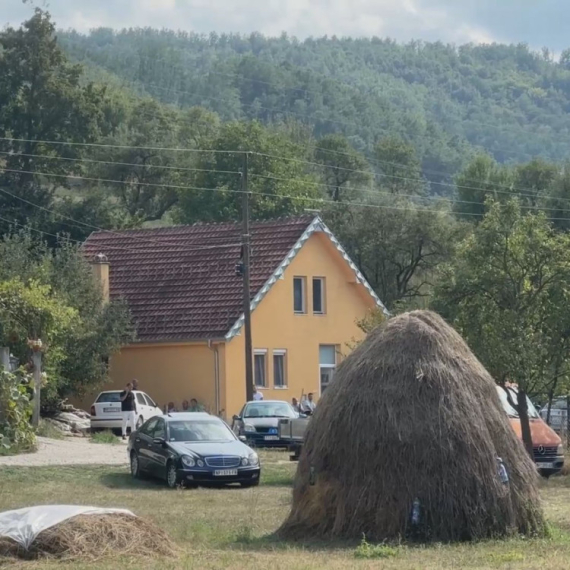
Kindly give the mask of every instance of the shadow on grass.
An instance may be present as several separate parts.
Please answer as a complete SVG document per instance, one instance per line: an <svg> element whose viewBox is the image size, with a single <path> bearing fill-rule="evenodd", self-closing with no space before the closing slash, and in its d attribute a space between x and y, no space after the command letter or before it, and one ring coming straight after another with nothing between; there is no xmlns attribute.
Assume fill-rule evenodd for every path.
<svg viewBox="0 0 570 570"><path fill-rule="evenodd" d="M228 549L232 549L244 551L284 551L293 549L307 551L324 551L353 550L360 544L359 540L332 541L318 540L296 541L282 538L276 533L259 537L250 537L246 529L237 532L236 538L231 542L227 544Z"/></svg>
<svg viewBox="0 0 570 570"><path fill-rule="evenodd" d="M129 490L134 489L155 490L160 491L167 488L165 482L160 480L149 477L147 478L135 479L127 472L109 472L101 475L100 480L103 485L109 488L118 489L125 489Z"/></svg>

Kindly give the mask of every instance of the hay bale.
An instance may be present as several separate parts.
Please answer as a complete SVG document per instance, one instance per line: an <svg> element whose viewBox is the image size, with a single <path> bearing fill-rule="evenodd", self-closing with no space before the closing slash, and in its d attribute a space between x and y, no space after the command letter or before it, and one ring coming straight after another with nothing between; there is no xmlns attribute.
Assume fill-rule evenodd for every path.
<svg viewBox="0 0 570 570"><path fill-rule="evenodd" d="M67 520L40 533L28 551L10 538L0 538L0 557L31 559L46 557L62 559L78 559L90 561L109 556L135 556L140 557L173 556L176 551L174 544L162 530L141 518L119 514L107 514L103 515L81 515Z"/></svg>
<svg viewBox="0 0 570 570"><path fill-rule="evenodd" d="M536 469L514 432L500 403L494 381L458 334L438 315L425 311L415 311L390 319L374 331L339 367L334 381L324 394L309 425L294 484L292 511L278 532L281 537L297 539L324 538L387 540L412 537L425 541L450 541L505 537L516 534L541 535L546 531L538 494ZM503 459L510 479L508 485L500 481L498 457ZM413 504L416 498L420 501L419 522L412 523Z"/></svg>

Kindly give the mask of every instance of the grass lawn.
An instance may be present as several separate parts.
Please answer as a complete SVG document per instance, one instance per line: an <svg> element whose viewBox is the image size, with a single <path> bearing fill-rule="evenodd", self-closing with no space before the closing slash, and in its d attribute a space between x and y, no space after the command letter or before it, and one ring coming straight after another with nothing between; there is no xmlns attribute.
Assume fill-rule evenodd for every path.
<svg viewBox="0 0 570 570"><path fill-rule="evenodd" d="M308 544L302 545L282 544L269 536L277 528L288 512L295 465L287 462L287 455L276 452L261 453L265 463L260 488L244 490L240 489L210 490L206 489L170 491L157 481L132 481L126 467L0 468L0 511L39 504L62 503L129 508L139 515L150 519L166 530L181 547L181 557L175 560L153 559L111 559L89 564L41 561L17 564L18 568L28 568L33 570L98 568L108 570L119 568L172 570L176 569L295 570L358 568L379 568L388 570L483 569L499 568L517 570L535 569L562 570L570 567L570 477L553 478L541 486L548 518L552 525L552 538L547 540L521 539L504 542L420 547L369 547Z"/></svg>

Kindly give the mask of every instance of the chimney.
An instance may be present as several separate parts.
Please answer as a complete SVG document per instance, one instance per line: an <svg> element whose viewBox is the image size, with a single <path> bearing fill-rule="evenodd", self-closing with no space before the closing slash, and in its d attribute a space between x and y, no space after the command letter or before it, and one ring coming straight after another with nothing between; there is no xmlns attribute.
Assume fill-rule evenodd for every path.
<svg viewBox="0 0 570 570"><path fill-rule="evenodd" d="M110 265L107 256L101 253L95 256L91 263L96 282L100 284L102 291L104 303L108 303L110 298L109 283L109 275Z"/></svg>

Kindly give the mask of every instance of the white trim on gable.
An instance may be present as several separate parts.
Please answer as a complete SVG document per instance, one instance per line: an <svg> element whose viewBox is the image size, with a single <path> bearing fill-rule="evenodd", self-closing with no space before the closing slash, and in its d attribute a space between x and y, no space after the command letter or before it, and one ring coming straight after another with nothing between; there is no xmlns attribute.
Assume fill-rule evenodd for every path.
<svg viewBox="0 0 570 570"><path fill-rule="evenodd" d="M375 302L378 308L380 308L386 316L389 316L389 312L341 245L331 231L321 219L319 216L316 216L282 262L256 295L250 304L252 313L266 295L277 280L282 279L286 269L291 263L308 239L316 232L323 232L328 236L332 243L355 274L357 282L364 286ZM239 333L244 322L244 315L242 314L236 321L225 337L226 341L230 341L235 336Z"/></svg>

